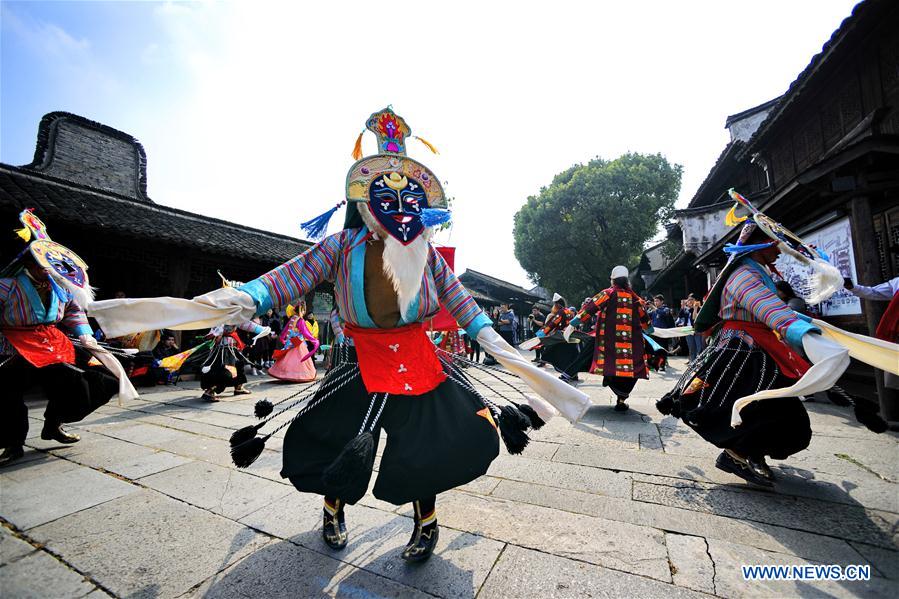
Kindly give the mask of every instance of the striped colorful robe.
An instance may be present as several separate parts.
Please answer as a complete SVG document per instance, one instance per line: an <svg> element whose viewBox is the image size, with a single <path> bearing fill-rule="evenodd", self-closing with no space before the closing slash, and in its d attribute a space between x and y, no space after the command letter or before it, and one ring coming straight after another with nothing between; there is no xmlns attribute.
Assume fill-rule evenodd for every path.
<svg viewBox="0 0 899 599"><path fill-rule="evenodd" d="M304 296L325 280L333 282L337 310L342 320L356 326L366 328L378 328L370 316L365 302L364 279L366 240L369 233L367 227L346 229L326 238L302 254L239 288L254 298L258 314L284 306ZM398 327L427 320L439 311L441 302L471 338L476 338L480 329L493 324L458 280L439 252L430 247L419 293L399 322Z"/></svg>
<svg viewBox="0 0 899 599"><path fill-rule="evenodd" d="M632 378L648 378L648 371L644 356L644 349L642 331L650 326L649 318L638 295L630 290L622 289L614 285L598 293L584 304L577 316L580 321L585 322L593 315L597 316L595 332L596 340L593 360L589 372L606 376Z"/></svg>
<svg viewBox="0 0 899 599"><path fill-rule="evenodd" d="M1 330L7 328L25 328L40 325L55 325L69 335L92 335L93 332L84 313L73 300L62 301L56 293L50 292L49 305L45 306L31 281L24 271L14 277L0 279L0 356L16 355L17 351L6 339Z"/></svg>
<svg viewBox="0 0 899 599"><path fill-rule="evenodd" d="M763 267L750 258L745 257L731 272L721 292L718 316L724 321L739 321L764 324L790 345L802 349L801 337L810 330L815 329L809 318L794 311L777 296L773 280Z"/></svg>

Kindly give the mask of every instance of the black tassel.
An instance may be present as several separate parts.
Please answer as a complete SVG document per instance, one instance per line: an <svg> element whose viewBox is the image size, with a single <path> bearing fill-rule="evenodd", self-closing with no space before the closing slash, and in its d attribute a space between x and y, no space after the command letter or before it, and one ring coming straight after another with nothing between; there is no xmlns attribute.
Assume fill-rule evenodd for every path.
<svg viewBox="0 0 899 599"><path fill-rule="evenodd" d="M538 430L543 427L546 423L537 413L532 407L526 404L519 404L517 407L529 420L533 429Z"/></svg>
<svg viewBox="0 0 899 599"><path fill-rule="evenodd" d="M880 434L888 430L888 425L875 410L864 405L863 400L858 400L855 406L854 412L857 420L873 432Z"/></svg>
<svg viewBox="0 0 899 599"><path fill-rule="evenodd" d="M230 445L232 448L242 444L254 438L257 434L258 430L261 425L253 425L251 426L247 426L235 431L230 438Z"/></svg>
<svg viewBox="0 0 899 599"><path fill-rule="evenodd" d="M374 440L371 432L367 431L356 437L347 444L335 460L323 471L322 480L328 488L328 494L338 496L348 504L352 504L361 499L367 490L374 463Z"/></svg>
<svg viewBox="0 0 899 599"><path fill-rule="evenodd" d="M656 402L656 407L659 412L664 415L669 415L672 413L674 406L674 400L671 393L668 393Z"/></svg>
<svg viewBox="0 0 899 599"><path fill-rule="evenodd" d="M239 468L246 468L256 461L261 454L265 446L265 439L261 437L255 437L250 440L231 448L231 454L233 463Z"/></svg>
<svg viewBox="0 0 899 599"><path fill-rule="evenodd" d="M505 405L501 410L499 418L499 427L501 436L507 449L510 454L521 454L531 440L525 432L529 428L531 424L527 417L518 409L510 405Z"/></svg>
<svg viewBox="0 0 899 599"><path fill-rule="evenodd" d="M267 399L263 399L256 402L254 409L254 413L256 417L260 419L264 418L272 413L274 405Z"/></svg>

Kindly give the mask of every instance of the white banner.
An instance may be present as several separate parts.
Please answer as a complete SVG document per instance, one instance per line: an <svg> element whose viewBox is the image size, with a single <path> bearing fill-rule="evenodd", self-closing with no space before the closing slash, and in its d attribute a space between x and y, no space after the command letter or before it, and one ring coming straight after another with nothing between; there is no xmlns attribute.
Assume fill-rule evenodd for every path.
<svg viewBox="0 0 899 599"><path fill-rule="evenodd" d="M801 235L805 241L815 246L829 256L831 262L844 276L855 280L855 264L850 222L847 216L815 231ZM779 271L790 284L799 297L808 297L808 281L812 273L811 269L789 256L781 255L775 264ZM821 316L853 315L863 313L860 299L846 290L842 289L816 307Z"/></svg>

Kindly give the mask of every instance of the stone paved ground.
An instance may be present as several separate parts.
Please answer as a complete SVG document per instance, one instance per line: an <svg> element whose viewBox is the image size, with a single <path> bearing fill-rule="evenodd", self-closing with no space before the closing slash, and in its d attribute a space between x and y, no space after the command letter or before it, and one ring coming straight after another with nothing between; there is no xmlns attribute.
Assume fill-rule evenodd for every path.
<svg viewBox="0 0 899 599"><path fill-rule="evenodd" d="M440 545L426 565L408 566L398 558L411 530L410 510L367 498L347 511L352 542L344 552L331 554L319 539L320 499L298 493L279 477L281 438L274 437L258 462L244 472L231 467L227 440L233 429L246 425L255 399L284 397L296 388L253 377L253 396L211 405L201 403L195 381L145 392L140 400L104 407L76 427L83 440L72 447L39 440L42 405L31 405L32 427L25 460L0 472L0 593L5 597L296 597L554 597L843 596L899 597L899 454L896 434L875 435L858 426L844 411L826 403L809 404L815 435L809 449L785 462L773 464L780 483L774 492L753 488L714 468L715 450L682 425L657 413L652 402L673 384L676 374L670 373L637 385L629 414L612 412L610 395L593 376L582 386L597 404L577 427L557 418L537 433L522 457L499 456L487 476L439 497ZM740 564L870 564L873 576L869 582L745 582L740 575Z"/></svg>

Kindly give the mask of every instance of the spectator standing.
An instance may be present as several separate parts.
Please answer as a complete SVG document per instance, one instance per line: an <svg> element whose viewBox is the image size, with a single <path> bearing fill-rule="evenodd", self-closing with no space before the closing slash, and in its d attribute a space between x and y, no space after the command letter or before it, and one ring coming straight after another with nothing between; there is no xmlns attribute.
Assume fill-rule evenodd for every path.
<svg viewBox="0 0 899 599"><path fill-rule="evenodd" d="M693 326L697 317L702 304L691 292L684 301L684 308L680 311L678 326ZM694 361L704 347L704 340L701 334L695 333L684 337L688 349L690 362Z"/></svg>
<svg viewBox="0 0 899 599"><path fill-rule="evenodd" d="M517 331L518 319L509 304L501 304L498 321L499 327L498 331L501 337L513 346L517 344Z"/></svg>
<svg viewBox="0 0 899 599"><path fill-rule="evenodd" d="M532 308L532 312L528 317L531 337L536 336L537 332L543 328L545 321L545 316L536 305ZM539 346L535 351L535 357L532 361L542 365L543 363L543 348Z"/></svg>
<svg viewBox="0 0 899 599"><path fill-rule="evenodd" d="M654 309L650 315L653 328L673 328L675 325L674 316L671 309L666 303L663 295L659 294L654 297L653 302ZM653 337L661 346L667 350L670 348L669 340L655 337Z"/></svg>

